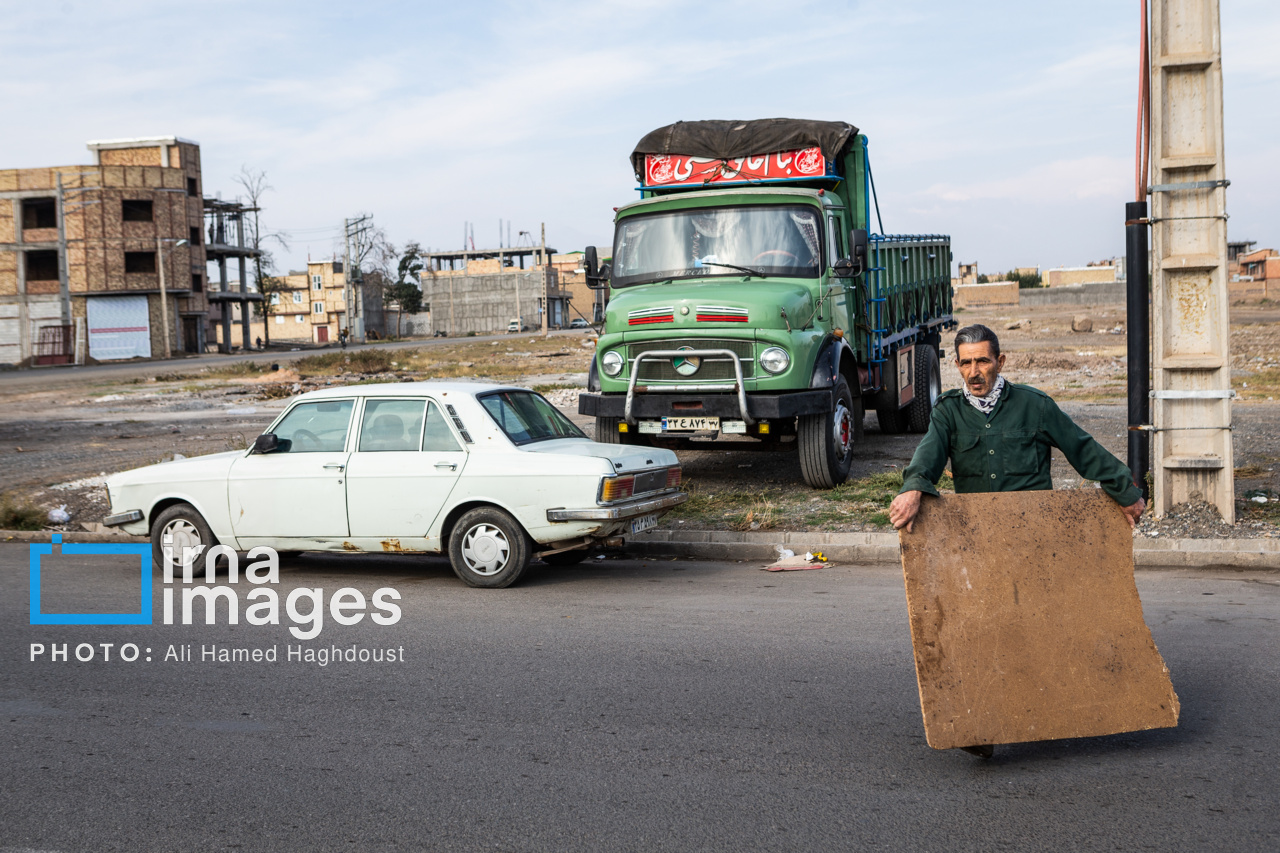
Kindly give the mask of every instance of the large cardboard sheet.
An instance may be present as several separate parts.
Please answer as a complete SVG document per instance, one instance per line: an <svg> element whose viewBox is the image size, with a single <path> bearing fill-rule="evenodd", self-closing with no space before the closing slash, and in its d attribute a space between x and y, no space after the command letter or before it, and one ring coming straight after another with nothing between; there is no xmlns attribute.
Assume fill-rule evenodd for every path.
<svg viewBox="0 0 1280 853"><path fill-rule="evenodd" d="M1176 726L1180 707L1166 668L1145 622L1134 579L1131 529L1117 505L1100 490L994 493L925 497L912 533L900 532L907 600L921 705L928 744L936 749L1089 736Z"/></svg>

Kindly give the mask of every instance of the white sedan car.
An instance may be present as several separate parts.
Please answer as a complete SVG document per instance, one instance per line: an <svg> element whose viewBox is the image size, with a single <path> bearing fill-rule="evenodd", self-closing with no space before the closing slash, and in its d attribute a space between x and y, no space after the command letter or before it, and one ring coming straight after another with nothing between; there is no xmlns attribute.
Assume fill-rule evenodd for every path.
<svg viewBox="0 0 1280 853"><path fill-rule="evenodd" d="M299 395L249 449L175 461L119 473L106 479L112 513L104 523L151 538L157 565L167 536L178 556L186 546L224 544L238 551L266 545L283 552L315 551L448 553L455 574L472 587L506 587L518 579L534 555L551 564L575 564L600 544L620 544L621 537L653 527L661 515L687 498L679 489L682 469L671 450L594 443L542 396L522 388L460 382L422 382L331 388Z"/></svg>

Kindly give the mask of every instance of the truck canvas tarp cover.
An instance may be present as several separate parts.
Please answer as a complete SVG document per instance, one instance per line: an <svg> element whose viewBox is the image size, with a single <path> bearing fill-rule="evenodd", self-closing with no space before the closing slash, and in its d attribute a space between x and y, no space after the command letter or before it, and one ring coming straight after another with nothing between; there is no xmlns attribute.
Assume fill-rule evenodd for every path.
<svg viewBox="0 0 1280 853"><path fill-rule="evenodd" d="M746 121L716 120L678 122L655 130L644 136L636 146L631 157L637 180L643 180L645 157L650 154L672 154L722 160L809 148L817 145L827 161L838 161L859 130L848 123L776 118Z"/></svg>

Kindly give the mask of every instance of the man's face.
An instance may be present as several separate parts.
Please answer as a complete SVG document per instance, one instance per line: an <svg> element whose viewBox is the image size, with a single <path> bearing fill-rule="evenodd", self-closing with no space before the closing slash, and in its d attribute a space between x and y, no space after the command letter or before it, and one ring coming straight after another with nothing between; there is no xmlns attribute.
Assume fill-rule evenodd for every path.
<svg viewBox="0 0 1280 853"><path fill-rule="evenodd" d="M994 356L991 342L959 344L956 349L956 365L971 394L978 397L985 397L990 393L1005 362L1005 355Z"/></svg>

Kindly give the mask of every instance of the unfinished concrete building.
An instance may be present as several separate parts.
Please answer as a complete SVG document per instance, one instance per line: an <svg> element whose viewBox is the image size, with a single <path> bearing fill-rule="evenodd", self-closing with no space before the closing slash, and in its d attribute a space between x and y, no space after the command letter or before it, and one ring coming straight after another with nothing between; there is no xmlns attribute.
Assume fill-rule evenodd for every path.
<svg viewBox="0 0 1280 853"><path fill-rule="evenodd" d="M433 333L455 336L504 332L513 318L531 330L541 330L544 287L548 309L548 328L560 328L569 325L568 292L561 287L559 269L550 261L556 254L554 249L535 247L510 248L429 253L424 256L424 269L420 274L424 310L429 310ZM526 260L530 262L529 269L523 268Z"/></svg>
<svg viewBox="0 0 1280 853"><path fill-rule="evenodd" d="M89 142L93 163L85 165L0 170L0 364L25 365L162 357L169 351L202 351L208 307L202 232L200 151L198 143L171 136Z"/></svg>

